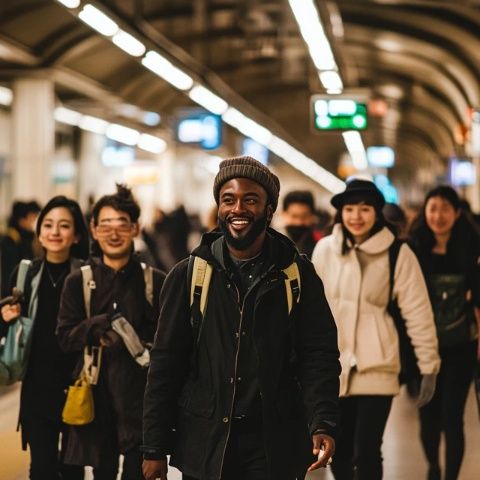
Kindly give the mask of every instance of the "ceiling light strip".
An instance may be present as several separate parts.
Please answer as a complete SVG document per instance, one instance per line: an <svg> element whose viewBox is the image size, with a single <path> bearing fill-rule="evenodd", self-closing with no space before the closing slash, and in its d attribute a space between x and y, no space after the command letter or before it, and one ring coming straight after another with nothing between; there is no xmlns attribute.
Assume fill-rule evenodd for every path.
<svg viewBox="0 0 480 480"><path fill-rule="evenodd" d="M123 125L108 122L100 118L82 114L79 112L63 107L57 107L54 112L54 117L56 121L74 126L78 126L80 128L97 134L104 135L111 139L124 144L132 146L137 146L142 149L157 154L164 152L167 148L167 143L164 139L149 134L143 133Z"/></svg>
<svg viewBox="0 0 480 480"><path fill-rule="evenodd" d="M289 3L300 30L300 32L306 43L313 62L318 71L321 83L327 91L331 91L339 94L343 88L343 84L338 72L338 67L335 60L331 46L323 27L317 8L312 0L289 0ZM335 78L333 74L337 74Z"/></svg>

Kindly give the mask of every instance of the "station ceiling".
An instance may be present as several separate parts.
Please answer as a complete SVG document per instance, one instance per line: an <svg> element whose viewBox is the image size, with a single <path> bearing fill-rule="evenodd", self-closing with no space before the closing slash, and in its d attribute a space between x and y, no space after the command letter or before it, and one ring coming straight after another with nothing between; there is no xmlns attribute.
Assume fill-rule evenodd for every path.
<svg viewBox="0 0 480 480"><path fill-rule="evenodd" d="M362 133L365 146L384 144L396 148L397 164L392 173L400 182L414 181L432 182L443 170L450 155L463 152L469 108L479 106L480 50L480 10L478 1L392 0L316 0L317 6L329 37L346 91L361 89L382 108L371 116L368 130ZM91 0L91 4L113 16L120 26L141 40L149 48L161 52L239 109L272 129L331 172L336 174L339 158L346 149L340 133L315 133L311 127L310 95L325 93L287 0ZM0 5L0 84L8 85L14 78L31 75L48 75L55 80L58 102L99 115L117 117L124 114L126 104L161 113L164 119L172 118L179 107L194 105L190 99L144 67L139 60L127 54L79 20L75 13L54 0L1 0Z"/></svg>

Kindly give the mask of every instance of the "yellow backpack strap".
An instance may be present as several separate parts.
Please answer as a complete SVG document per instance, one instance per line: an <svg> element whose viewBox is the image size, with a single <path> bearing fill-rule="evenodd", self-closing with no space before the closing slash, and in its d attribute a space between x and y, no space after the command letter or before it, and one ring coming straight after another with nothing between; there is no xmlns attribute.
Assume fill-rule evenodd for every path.
<svg viewBox="0 0 480 480"><path fill-rule="evenodd" d="M287 294L288 313L290 314L294 305L300 301L301 286L300 273L297 263L295 261L284 270L283 271L287 277L285 280L286 296Z"/></svg>
<svg viewBox="0 0 480 480"><path fill-rule="evenodd" d="M191 281L190 296L190 306L192 306L198 300L199 312L203 315L206 309L208 297L209 286L213 270L211 266L205 259L195 256L193 259L193 265Z"/></svg>
<svg viewBox="0 0 480 480"><path fill-rule="evenodd" d="M87 318L91 316L90 309L91 311L91 294L92 290L96 288L95 282L93 279L93 274L92 269L90 265L84 265L80 267L82 276L83 292L85 309Z"/></svg>
<svg viewBox="0 0 480 480"><path fill-rule="evenodd" d="M143 270L145 285L145 295L147 300L150 305L153 305L153 271L152 267L143 262L141 262L141 266Z"/></svg>

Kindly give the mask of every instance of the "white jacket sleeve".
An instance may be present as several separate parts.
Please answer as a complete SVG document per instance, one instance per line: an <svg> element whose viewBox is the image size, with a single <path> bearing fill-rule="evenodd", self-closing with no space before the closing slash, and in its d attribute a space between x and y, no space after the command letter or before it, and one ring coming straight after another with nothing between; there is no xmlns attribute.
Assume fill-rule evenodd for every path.
<svg viewBox="0 0 480 480"><path fill-rule="evenodd" d="M406 323L407 332L412 342L420 371L422 375L438 373L440 366L440 358L438 352L438 342L432 309L424 277L416 256L407 244L403 244L400 250L395 269L393 295L397 300L402 316Z"/></svg>

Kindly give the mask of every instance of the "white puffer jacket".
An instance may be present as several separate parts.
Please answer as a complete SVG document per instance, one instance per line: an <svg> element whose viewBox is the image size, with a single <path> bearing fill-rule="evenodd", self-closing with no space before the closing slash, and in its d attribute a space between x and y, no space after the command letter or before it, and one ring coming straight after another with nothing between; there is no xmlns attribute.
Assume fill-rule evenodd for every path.
<svg viewBox="0 0 480 480"><path fill-rule="evenodd" d="M325 293L338 328L338 339L342 369L340 388L340 396L361 395L396 395L399 390L398 374L400 370L399 341L395 325L387 310L389 298L389 267L388 250L395 237L386 227L344 255L341 254L343 235L341 224L336 224L332 234L318 242L313 253L312 261L325 286ZM393 294L397 300L416 354L418 364L422 374L438 373L440 366L436 333L432 311L425 282L417 259L408 245L402 244L395 268Z"/></svg>

